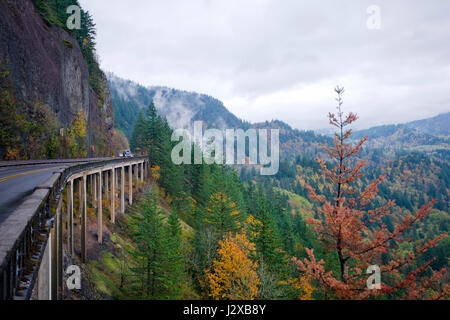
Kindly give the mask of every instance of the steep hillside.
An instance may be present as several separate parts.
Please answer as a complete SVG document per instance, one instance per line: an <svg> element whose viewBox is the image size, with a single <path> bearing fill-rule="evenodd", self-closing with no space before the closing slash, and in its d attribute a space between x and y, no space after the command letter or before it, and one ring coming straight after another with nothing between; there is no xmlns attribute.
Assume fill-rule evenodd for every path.
<svg viewBox="0 0 450 320"><path fill-rule="evenodd" d="M184 128L189 127L192 122L198 120L204 121L207 127L224 128L246 127L247 125L226 109L222 102L210 96L193 92L183 91L159 86L145 87L131 81L122 79L109 72L108 78L117 117L116 120L116 126L122 130L129 138L137 116L141 109L145 108L153 101L158 111L162 116L166 117L170 125L174 128Z"/></svg>
<svg viewBox="0 0 450 320"><path fill-rule="evenodd" d="M415 151L424 152L430 155L438 157L448 157L450 148L449 143L449 139L445 137L437 137L410 127L409 125L403 124L398 125L387 125L375 127L366 130L356 131L352 137L354 139L360 139L365 136L369 137L367 144L368 147L372 149L382 149L383 153L392 155L399 152L406 152Z"/></svg>
<svg viewBox="0 0 450 320"><path fill-rule="evenodd" d="M277 120L269 121L261 123L257 123L250 125L254 128L259 129L279 129L280 147L280 154L283 159L288 159L292 160L299 155L313 157L322 152L322 146L327 145L332 143L332 138L318 134L312 131L307 131L294 129L284 122Z"/></svg>
<svg viewBox="0 0 450 320"><path fill-rule="evenodd" d="M129 80L124 80L108 72L108 79L114 107L116 127L123 131L130 138L138 113L153 101L159 113L167 119L172 128L188 127L194 121L199 120L204 121L206 127L222 129L228 128L280 129L280 139L281 157L293 158L299 154L315 155L321 148L321 144L331 142L330 138L319 135L311 131L303 131L294 129L282 121L276 120L252 124L241 120L227 110L221 101L206 95L162 87L145 87Z"/></svg>
<svg viewBox="0 0 450 320"><path fill-rule="evenodd" d="M422 132L439 137L444 136L450 136L450 112L446 112L448 113L441 114L431 118L410 122L406 124L407 126L415 129Z"/></svg>
<svg viewBox="0 0 450 320"><path fill-rule="evenodd" d="M112 143L114 132L113 107L106 79L95 61L89 61L84 48L80 48L79 41L62 28L57 18L49 19L50 14L57 16L50 5L49 1L11 0L1 0L0 5L0 66L3 74L1 88L4 93L3 99L7 93L9 100L1 100L2 120L12 126L2 137L0 157L8 159L25 158L96 156L112 155L115 151ZM22 117L19 119L11 119L6 110L10 104L15 108L14 113ZM40 120L43 125L32 131L27 124L38 124ZM34 144L36 151L28 152L27 142Z"/></svg>

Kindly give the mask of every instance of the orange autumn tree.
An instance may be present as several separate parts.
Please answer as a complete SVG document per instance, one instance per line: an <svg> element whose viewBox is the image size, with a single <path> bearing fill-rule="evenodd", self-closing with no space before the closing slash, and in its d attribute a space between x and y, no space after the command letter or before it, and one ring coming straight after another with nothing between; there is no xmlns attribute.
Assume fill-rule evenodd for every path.
<svg viewBox="0 0 450 320"><path fill-rule="evenodd" d="M214 260L211 270L206 270L206 280L209 291L209 296L217 300L252 300L256 298L258 293L258 286L260 281L257 272L257 263L252 261L251 256L255 249L255 245L249 241L244 233L233 235L229 233L224 240L219 241L218 257Z"/></svg>
<svg viewBox="0 0 450 320"><path fill-rule="evenodd" d="M337 114L329 114L330 124L337 128L334 139L334 146L323 148L336 163L335 168L328 168L324 160L317 158L322 173L335 187L333 198L329 199L317 194L310 185L306 186L312 198L322 205L319 209L320 219L308 219L308 223L313 227L321 242L327 249L335 252L339 261L340 274L336 275L325 269L323 260L317 260L312 249L306 249L308 257L302 260L294 258L299 270L309 277L316 280L327 291L341 299L358 299L382 295L398 298L413 299L428 298L435 299L444 297L448 294L449 286L441 280L446 276L446 270L434 271L427 270L432 260L418 266L415 265L418 257L431 248L436 246L441 239L448 237L446 233L415 247L414 251L402 256L396 254L395 249L403 242L408 241L405 234L415 223L423 219L430 213L434 200L423 207L411 216L404 217L394 228L392 232L382 222L383 217L390 214L391 209L395 202L390 200L383 206L372 209L365 209L378 192L378 186L385 178L379 178L364 189L358 191L355 187L358 179L363 176L362 170L366 165L366 161L357 159L361 147L367 141L367 137L363 138L353 147L348 140L353 131L345 128L357 120L357 116L350 112L345 118L342 109L344 88L337 87L335 91L338 96ZM381 281L380 290L370 290L367 285L368 275L365 270L372 265L380 265ZM386 265L381 265L381 255L388 252L392 256ZM432 275L425 276L425 271Z"/></svg>

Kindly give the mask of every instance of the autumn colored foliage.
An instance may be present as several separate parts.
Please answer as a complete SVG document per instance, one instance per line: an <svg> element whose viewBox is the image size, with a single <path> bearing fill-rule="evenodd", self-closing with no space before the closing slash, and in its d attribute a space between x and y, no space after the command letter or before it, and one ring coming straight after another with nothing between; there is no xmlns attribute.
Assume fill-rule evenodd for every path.
<svg viewBox="0 0 450 320"><path fill-rule="evenodd" d="M151 170L151 176L154 178L152 179L158 180L160 177L160 167L157 165L153 166L152 166L150 170Z"/></svg>
<svg viewBox="0 0 450 320"><path fill-rule="evenodd" d="M364 175L363 168L367 165L366 161L357 158L363 144L368 140L366 136L353 146L348 141L352 133L351 129L344 129L358 119L353 112L344 117L342 110L344 88L335 88L337 94L338 114L329 114L330 124L338 129L334 139L334 145L328 148L324 147L329 157L335 160L336 164L334 168L329 168L324 160L317 158L323 174L335 187L335 192L332 198L327 199L323 196L317 194L311 186L307 185L311 198L320 203L320 219L308 219L309 224L313 227L324 247L336 253L339 261L340 274L335 274L331 271L326 270L324 261L316 259L313 249L306 249L308 257L302 260L294 258L299 270L306 276L316 280L319 285L337 298L346 299L359 299L382 295L395 298L414 299L428 298L433 299L443 298L448 295L449 285L443 282L447 270L434 271L428 267L433 260L417 265L418 257L437 245L440 240L447 237L447 232L414 247L414 251L402 256L395 251L400 244L409 240L405 234L415 223L425 219L432 209L433 201L423 206L413 216L406 216L390 231L381 219L390 214L390 208L396 204L391 200L381 206L370 210L365 208L377 194L379 184L383 182L384 177L380 177L364 189L358 190L355 186L358 179ZM381 272L381 287L378 291L368 289L366 283L368 276L365 271L371 265L379 265ZM383 264L382 255L389 252L390 260Z"/></svg>
<svg viewBox="0 0 450 320"><path fill-rule="evenodd" d="M224 240L220 240L217 258L213 262L212 269L206 271L206 277L209 290L209 296L214 299L219 300L251 300L256 298L258 293L258 286L260 281L256 271L259 264L252 261L250 255L255 249L255 245L248 240L245 234L238 234L234 235L229 234Z"/></svg>

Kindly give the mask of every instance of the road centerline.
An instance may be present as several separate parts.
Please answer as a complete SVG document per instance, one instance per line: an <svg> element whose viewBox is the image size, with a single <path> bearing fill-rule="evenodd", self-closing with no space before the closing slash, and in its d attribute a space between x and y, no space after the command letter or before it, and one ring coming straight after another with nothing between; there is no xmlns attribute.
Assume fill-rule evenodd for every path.
<svg viewBox="0 0 450 320"><path fill-rule="evenodd" d="M45 168L43 169L35 170L22 173L7 177L1 178L0 179L0 183L3 182L17 178L28 175L32 174L37 173L48 171L61 168L60 166L58 167Z"/></svg>

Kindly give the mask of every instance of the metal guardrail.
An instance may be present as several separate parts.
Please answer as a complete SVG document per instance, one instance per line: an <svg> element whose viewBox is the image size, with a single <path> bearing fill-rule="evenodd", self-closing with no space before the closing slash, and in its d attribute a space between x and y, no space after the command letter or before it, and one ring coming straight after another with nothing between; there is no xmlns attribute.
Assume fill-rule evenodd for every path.
<svg viewBox="0 0 450 320"><path fill-rule="evenodd" d="M30 299L34 284L38 274L44 251L46 247L50 231L53 226L56 209L68 181L73 175L87 171L135 160L147 159L146 156L130 158L118 158L111 160L103 160L95 162L90 162L72 166L54 174L44 185L37 187L33 194L25 199L21 206L6 220L0 226L0 236L2 240L0 244L0 300L19 299Z"/></svg>
<svg viewBox="0 0 450 320"><path fill-rule="evenodd" d="M2 167L6 167L25 166L31 165L54 164L59 164L78 163L95 162L111 160L116 159L114 158L109 157L107 158L85 158L69 159L35 160L29 160L7 161L0 161L0 168Z"/></svg>

